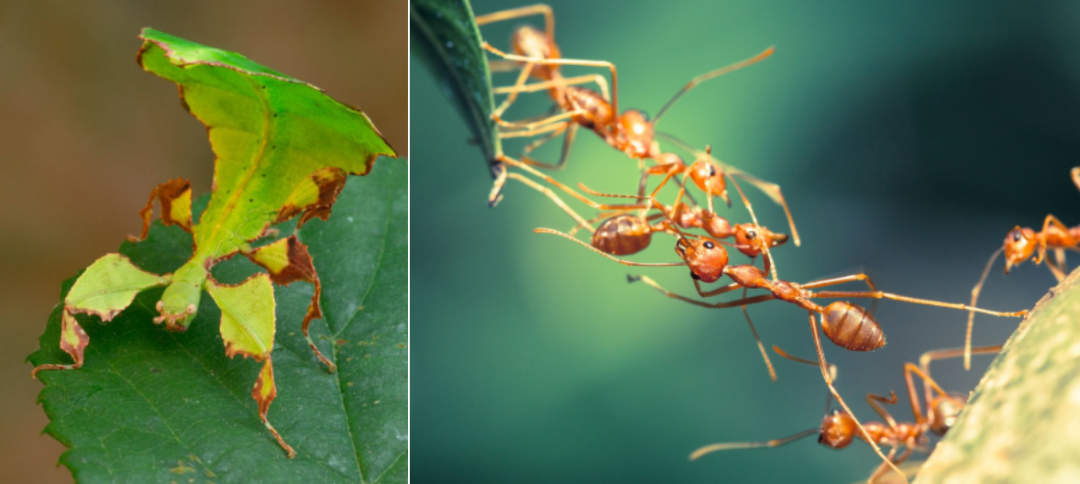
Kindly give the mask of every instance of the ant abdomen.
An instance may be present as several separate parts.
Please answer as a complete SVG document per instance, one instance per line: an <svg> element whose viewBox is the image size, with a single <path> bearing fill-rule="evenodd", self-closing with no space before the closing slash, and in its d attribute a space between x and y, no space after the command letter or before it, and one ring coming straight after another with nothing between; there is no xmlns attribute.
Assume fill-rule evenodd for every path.
<svg viewBox="0 0 1080 484"><path fill-rule="evenodd" d="M524 57L550 59L557 59L561 57L558 47L550 41L544 32L532 26L524 25L515 30L511 38L511 47L516 54ZM532 77L549 80L553 78L558 69L559 65L550 65L538 64L533 66L531 73Z"/></svg>
<svg viewBox="0 0 1080 484"><path fill-rule="evenodd" d="M616 255L630 255L641 251L648 247L651 241L652 230L646 221L639 217L631 214L623 214L605 220L597 229L593 235L591 245L595 248L609 254Z"/></svg>
<svg viewBox="0 0 1080 484"><path fill-rule="evenodd" d="M616 115L611 104L607 101L597 92L590 89L578 86L566 86L565 91L565 96L568 106L562 107L568 111L583 109L586 113L574 116L574 121L586 128L594 130L599 126L606 128L614 122Z"/></svg>
<svg viewBox="0 0 1080 484"><path fill-rule="evenodd" d="M829 339L837 345L853 351L871 351L885 346L885 340L882 330L870 314L860 306L844 301L837 301L828 305L823 311L822 330Z"/></svg>

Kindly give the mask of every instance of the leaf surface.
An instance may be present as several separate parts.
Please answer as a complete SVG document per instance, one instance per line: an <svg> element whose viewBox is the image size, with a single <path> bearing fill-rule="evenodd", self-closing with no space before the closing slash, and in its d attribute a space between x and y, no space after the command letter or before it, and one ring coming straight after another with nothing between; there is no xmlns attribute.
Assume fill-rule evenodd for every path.
<svg viewBox="0 0 1080 484"><path fill-rule="evenodd" d="M494 110L493 92L489 67L485 53L481 45L481 38L470 3L466 0L413 0L410 4L412 52L420 58L442 84L443 90L465 120L490 164L502 153L501 143L491 116Z"/></svg>
<svg viewBox="0 0 1080 484"><path fill-rule="evenodd" d="M45 386L39 399L51 421L45 431L70 448L60 458L79 482L188 482L243 483L252 482L399 483L407 482L407 165L390 161L375 168L369 176L349 179L328 222L313 221L296 232L309 249L323 285L322 301L325 317L312 322L312 334L338 366L339 372L329 375L307 346L299 327L313 292L312 284L299 282L275 288L277 332L273 357L278 396L270 408L270 420L300 455L289 461L262 424L250 392L262 366L248 358L227 358L219 327L221 314L211 297L205 297L189 331L171 333L152 323L161 288L143 291L129 308L105 325L96 317L77 316L90 338L83 369L40 373ZM165 227L156 222L145 242L123 244L120 252L145 271L170 274L191 256L191 236L178 227ZM57 306L40 341L42 347L28 358L35 364L71 361L59 347L61 307ZM233 285L262 270L245 258L235 257L214 267L215 279ZM204 196L194 206L200 213L208 201ZM74 277L63 284L62 296L70 290Z"/></svg>

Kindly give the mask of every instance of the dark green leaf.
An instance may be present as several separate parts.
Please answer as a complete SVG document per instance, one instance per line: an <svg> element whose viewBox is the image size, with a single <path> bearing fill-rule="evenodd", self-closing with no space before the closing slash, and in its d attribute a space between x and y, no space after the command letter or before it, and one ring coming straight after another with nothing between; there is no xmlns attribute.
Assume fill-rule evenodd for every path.
<svg viewBox="0 0 1080 484"><path fill-rule="evenodd" d="M411 24L411 48L414 54L418 55L442 84L442 91L447 95L466 121L475 139L479 142L489 163L496 159L502 152L501 143L491 116L494 106L490 71L472 9L468 0L415 0L410 2Z"/></svg>
<svg viewBox="0 0 1080 484"><path fill-rule="evenodd" d="M78 317L91 338L81 370L44 372L38 376L47 384L39 397L51 422L45 431L70 448L60 459L80 482L184 483L189 482L325 482L407 482L407 164L384 158L367 177L351 177L327 222L312 220L298 234L309 247L323 284L322 305L326 319L312 322L312 334L340 371L329 375L307 346L299 327L314 288L302 282L276 288L278 334L273 355L278 395L270 409L270 419L299 455L290 461L263 426L250 392L261 365L245 358L226 359L218 327L221 312L206 296L189 331L173 334L151 323L161 288L142 292L133 305L106 325L94 317ZM141 268L163 274L174 270L191 256L191 235L177 228L155 224L146 242L122 244L121 251ZM35 364L71 361L58 347L61 306L56 306L38 350L28 358ZM224 282L236 282L260 269L242 257L215 266L215 276ZM205 196L195 205L198 212L207 206ZM74 279L68 279L61 290L65 295Z"/></svg>

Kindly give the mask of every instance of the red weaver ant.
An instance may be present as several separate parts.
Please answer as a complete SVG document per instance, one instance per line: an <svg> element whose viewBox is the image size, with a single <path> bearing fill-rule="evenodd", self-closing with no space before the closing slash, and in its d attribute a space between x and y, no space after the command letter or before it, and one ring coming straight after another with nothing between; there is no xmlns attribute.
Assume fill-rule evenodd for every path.
<svg viewBox="0 0 1080 484"><path fill-rule="evenodd" d="M873 394L867 394L866 400L885 422L867 422L864 426L869 436L857 433L858 424L849 412L829 409L831 401L827 399L825 416L818 428L806 430L788 437L762 442L730 443L718 443L699 448L690 455L690 460L695 460L709 453L725 450L766 447L778 447L816 434L820 444L836 449L846 448L856 437L881 446L890 446L888 460L882 463L871 476L868 482L873 483L890 468L894 469L909 458L914 451L927 452L928 432L942 436L951 428L967 400L965 396L944 391L930 376L929 363L936 359L954 358L963 355L964 349L952 349L927 352L921 356L919 366L909 362L904 365L904 376L915 422L898 422L881 404L895 404L899 401L893 391L889 397ZM774 351L785 358L802 363L817 366L818 362L789 355L777 346L773 346ZM919 401L915 387L913 375L919 376L923 382L925 415ZM975 354L990 354L999 352L1001 346L975 348ZM903 451L897 458L896 453L900 447Z"/></svg>
<svg viewBox="0 0 1080 484"><path fill-rule="evenodd" d="M857 298L888 299L925 305L975 311L1003 317L1021 317L1027 314L1026 310L1015 312L996 312L965 305L909 297L878 291L869 277L862 273L799 284L781 280L769 280L763 271L752 265L728 265L728 252L715 241L706 237L689 238L673 227L680 235L675 249L683 263L640 263L623 260L595 249L563 233L549 229L534 229L539 233L551 233L565 237L622 264L632 266L664 266L689 265L697 293L702 297L709 297L741 289L766 289L770 293L726 302L710 303L671 293L646 276L628 276L629 282L642 281L670 297L703 307L724 308L744 306L776 299L791 303L808 311L809 321L822 375L831 393L848 414L852 413L833 385L828 371L818 330L819 325L827 337L837 345L853 351L870 351L884 346L885 340L880 327L869 312L857 305L844 301L836 301L823 308L811 300L817 298ZM870 291L813 291L813 289L861 280L869 286ZM715 282L725 275L729 276L734 282L711 291L702 291L700 282ZM884 460L888 460L866 430L852 414L852 419L864 437Z"/></svg>
<svg viewBox="0 0 1080 484"><path fill-rule="evenodd" d="M1066 277L1065 249L1080 251L1080 226L1069 228L1053 215L1047 215L1041 231L1036 232L1031 228L1016 226L1007 234L1002 247L993 253L983 271L978 282L972 291L971 306L975 305L992 266L998 256L1005 253L1005 272L1006 276L1012 267L1022 263L1029 258L1037 265L1045 259L1048 247L1054 250L1055 262L1046 260L1046 265L1059 283ZM965 344L965 348L970 349L975 313L969 313ZM1074 184L1080 190L1080 167L1076 167L1071 170L1071 177ZM965 351L964 364L965 369L970 369L970 351Z"/></svg>

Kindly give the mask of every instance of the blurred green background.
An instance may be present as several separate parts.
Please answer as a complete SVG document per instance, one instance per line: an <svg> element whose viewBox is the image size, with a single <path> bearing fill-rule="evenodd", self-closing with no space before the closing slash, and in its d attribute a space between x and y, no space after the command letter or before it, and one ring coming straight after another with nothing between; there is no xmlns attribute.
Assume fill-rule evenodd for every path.
<svg viewBox="0 0 1080 484"><path fill-rule="evenodd" d="M407 15L404 1L376 2L273 0L155 2L34 0L0 2L0 191L0 306L4 311L0 351L0 482L25 483L71 482L70 472L55 465L64 446L41 433L48 421L35 400L42 385L30 378L30 365L22 360L37 347L47 318L58 299L60 283L104 253L116 250L126 235L139 231L138 212L154 185L177 176L190 178L197 193L210 191L213 158L204 127L181 108L174 85L142 71L134 60L141 43L136 37L142 27L149 26L205 44L242 53L256 61L319 86L339 100L362 107L402 156L407 156Z"/></svg>
<svg viewBox="0 0 1080 484"><path fill-rule="evenodd" d="M565 57L609 60L619 66L621 105L654 112L691 77L777 46L772 59L700 86L666 114L660 127L700 147L710 143L719 158L783 186L804 240L801 249L790 245L774 251L782 279L801 281L866 269L885 291L949 301L965 302L986 260L1014 225L1038 226L1048 212L1071 224L1080 223L1080 196L1067 174L1080 160L1080 8L1077 2L881 2L827 1L685 2L555 1L556 37ZM809 439L783 448L734 451L687 463L689 451L716 441L761 441L815 427L822 417L825 388L818 370L774 357L780 380L772 384L739 310L709 310L666 299L644 286L625 283L627 272L645 272L683 294L694 291L685 269L635 270L615 264L565 240L531 233L534 227L570 228L571 220L538 193L510 180L501 206L489 210L484 201L491 182L478 147L467 145L468 131L415 55L411 81L412 188L412 469L415 482L853 482L866 477L879 462L864 443L836 452ZM882 351L858 355L826 342L826 356L839 366L839 389L862 419L874 417L862 396L903 389L902 365L927 350L963 345L965 312L883 302L876 313L889 341ZM636 164L583 130L568 168L555 177L603 191L630 192L636 184ZM997 262L981 305L1006 311L1030 307L1055 282L1046 269L1027 264L1005 279ZM804 311L777 302L749 309L765 342L808 357L814 349ZM969 392L991 359L980 356L967 374L956 359L933 369L946 388ZM1016 327L1018 320L979 317L976 344L1001 344ZM786 233L782 211L758 192L748 192L763 223ZM672 238L660 235L636 261L674 261ZM510 120L540 114L551 103L539 93L507 113ZM505 50L514 21L481 29L492 44ZM522 4L476 0L473 11L482 15ZM748 218L738 205L720 212L740 223ZM893 411L900 420L912 419L907 405ZM508 143L506 153L516 157L522 143ZM495 84L511 84L514 76L502 73ZM554 161L556 145L538 157Z"/></svg>

